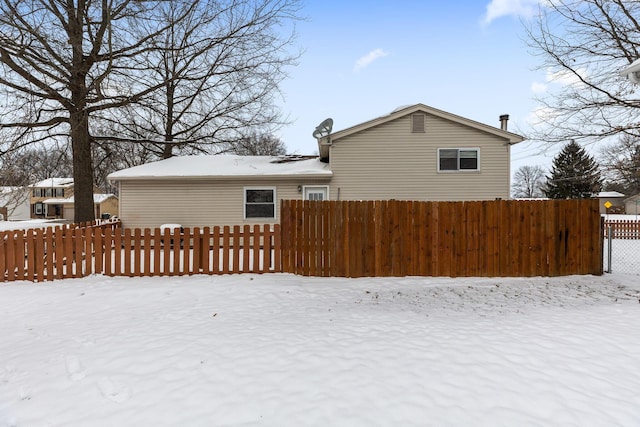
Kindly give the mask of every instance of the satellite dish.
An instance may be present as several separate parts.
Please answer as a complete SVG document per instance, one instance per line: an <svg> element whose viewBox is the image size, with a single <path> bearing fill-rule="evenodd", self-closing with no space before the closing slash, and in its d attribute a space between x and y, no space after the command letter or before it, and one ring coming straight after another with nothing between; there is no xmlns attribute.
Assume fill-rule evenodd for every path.
<svg viewBox="0 0 640 427"><path fill-rule="evenodd" d="M312 134L314 138L319 139L323 138L329 135L331 132L333 124L333 120L331 118L327 118L321 123L316 127Z"/></svg>

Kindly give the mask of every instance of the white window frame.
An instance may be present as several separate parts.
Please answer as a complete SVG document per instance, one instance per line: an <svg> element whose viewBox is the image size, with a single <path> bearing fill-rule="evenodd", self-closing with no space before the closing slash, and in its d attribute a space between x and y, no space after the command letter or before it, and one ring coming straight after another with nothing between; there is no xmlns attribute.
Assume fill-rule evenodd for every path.
<svg viewBox="0 0 640 427"><path fill-rule="evenodd" d="M251 220L249 221L258 220L273 220L277 219L277 206L276 187L270 186L247 186L243 188L243 216L244 220ZM273 191L273 217L247 217L247 191L251 190L269 190Z"/></svg>
<svg viewBox="0 0 640 427"><path fill-rule="evenodd" d="M329 187L328 185L309 185L307 186L303 186L302 189L302 199L304 200L308 200L307 195L307 191L310 190L315 189L324 190L325 196L326 194L326 199L322 199L325 200L330 200Z"/></svg>
<svg viewBox="0 0 640 427"><path fill-rule="evenodd" d="M36 202L35 204L34 202L34 214L37 215L46 215L47 213L46 205L44 203L40 202Z"/></svg>
<svg viewBox="0 0 640 427"><path fill-rule="evenodd" d="M443 147L437 149L437 168L438 172L447 173L475 173L480 172L481 158L481 152L479 147ZM441 150L457 150L458 153L457 158L457 169L454 170L450 169L441 169L440 164L440 156ZM477 169L460 169L460 151L476 151L477 155Z"/></svg>

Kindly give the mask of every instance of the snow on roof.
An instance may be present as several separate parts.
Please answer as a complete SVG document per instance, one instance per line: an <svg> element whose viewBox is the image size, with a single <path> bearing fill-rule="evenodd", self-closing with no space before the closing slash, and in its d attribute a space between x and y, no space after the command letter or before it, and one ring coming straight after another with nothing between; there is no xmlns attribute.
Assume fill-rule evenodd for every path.
<svg viewBox="0 0 640 427"><path fill-rule="evenodd" d="M44 200L42 203L47 204L74 204L74 196L66 198L52 198ZM93 198L95 205L103 202L111 197L115 197L114 194L109 193L107 194L94 194Z"/></svg>
<svg viewBox="0 0 640 427"><path fill-rule="evenodd" d="M202 156L185 156L175 157L118 171L109 175L107 179L116 181L121 180L138 179L159 177L164 178L199 178L250 177L263 176L267 177L290 176L331 176L332 172L327 164L320 161L317 157L311 158L300 156L296 157L286 156L248 156L226 155L204 155Z"/></svg>
<svg viewBox="0 0 640 427"><path fill-rule="evenodd" d="M598 198L614 198L625 197L625 195L621 193L614 191L610 191L608 192L600 192L595 196Z"/></svg>
<svg viewBox="0 0 640 427"><path fill-rule="evenodd" d="M28 187L36 188L40 187L51 188L65 188L73 186L73 178L49 178L31 185Z"/></svg>

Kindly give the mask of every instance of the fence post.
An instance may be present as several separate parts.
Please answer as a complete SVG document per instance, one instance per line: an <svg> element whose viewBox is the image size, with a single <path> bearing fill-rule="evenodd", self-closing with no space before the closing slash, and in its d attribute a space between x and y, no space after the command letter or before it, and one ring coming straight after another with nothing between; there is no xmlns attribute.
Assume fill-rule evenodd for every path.
<svg viewBox="0 0 640 427"><path fill-rule="evenodd" d="M607 273L611 273L612 271L611 265L612 263L612 234L613 236L612 230L612 226L608 224L607 229L607 260L608 258L607 265Z"/></svg>

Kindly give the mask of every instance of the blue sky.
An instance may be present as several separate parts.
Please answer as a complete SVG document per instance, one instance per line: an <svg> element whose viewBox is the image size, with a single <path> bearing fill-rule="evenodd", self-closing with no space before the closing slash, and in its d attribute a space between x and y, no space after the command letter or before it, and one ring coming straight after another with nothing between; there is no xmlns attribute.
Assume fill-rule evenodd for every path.
<svg viewBox="0 0 640 427"><path fill-rule="evenodd" d="M283 82L283 112L294 122L279 132L289 151L301 154L314 154L318 148L311 132L325 118L332 117L336 131L388 113L402 105L421 103L484 123L498 127L500 114L510 114L509 130L517 133L529 129L535 107L534 91L545 90L547 83L545 70L536 70L538 59L529 52L521 19L527 19L536 9L537 0L499 0L442 2L436 1L309 1L303 7L302 14L308 18L297 24L297 45L304 50L298 65L290 70L290 78ZM554 152L536 156L542 150L530 143L520 143L512 150L512 170L523 164L539 164L550 167Z"/></svg>

